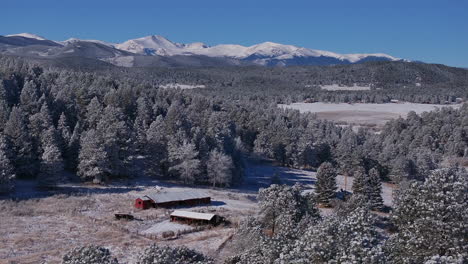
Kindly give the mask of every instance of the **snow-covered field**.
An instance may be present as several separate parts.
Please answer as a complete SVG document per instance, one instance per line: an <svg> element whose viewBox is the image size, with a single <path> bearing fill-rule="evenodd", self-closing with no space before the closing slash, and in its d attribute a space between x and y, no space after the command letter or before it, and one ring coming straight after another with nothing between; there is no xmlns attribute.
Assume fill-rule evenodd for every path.
<svg viewBox="0 0 468 264"><path fill-rule="evenodd" d="M298 110L301 112L307 112L316 113L318 118L330 120L341 123L364 125L374 125L381 126L390 120L400 117L405 118L409 112L413 111L418 114L439 109L443 107L448 107L459 108L461 104L444 105L430 104L404 103L395 103L375 104L357 103L353 104L343 103L328 103L319 102L315 103L294 103L289 105L283 104L279 104L278 107Z"/></svg>
<svg viewBox="0 0 468 264"><path fill-rule="evenodd" d="M183 89L191 89L200 88L204 88L207 86L203 85L196 85L184 84L172 83L168 83L170 84L161 85L160 88L167 89L176 89L174 88Z"/></svg>
<svg viewBox="0 0 468 264"><path fill-rule="evenodd" d="M28 191L36 199L22 195L15 201L0 197L0 263L60 263L61 257L64 253L74 247L92 243L109 248L113 254L124 263L134 263L135 258L142 249L153 243L172 246L183 245L195 249L213 257L220 258L229 254L229 248L223 247L235 231L235 225L245 217L255 215L258 211L256 196L259 188L268 186L272 175L278 173L282 181L288 184L301 183L310 191L314 191L315 172L274 166L268 163L248 163L245 184L239 188L229 189L214 189L207 187L184 186L150 179L142 179L129 186L123 183L106 186L100 186L84 184L65 184L55 193L42 193L38 191L33 192L33 186L27 182L21 182L24 187L18 189L22 192ZM182 224L170 222L169 215L172 209L157 209L139 210L134 207L134 202L137 197L163 189L165 191L203 190L212 196L212 204L205 206L198 206L182 209L199 212L214 213L225 217L233 224L229 226L220 226L200 231L184 232L194 228ZM352 179L339 176L337 180L338 189L351 190ZM392 205L392 187L384 183L383 192L385 204ZM127 213L135 215L136 221L114 220L114 213ZM172 231L180 234L175 238L167 239L163 238L161 232ZM331 209L322 209L325 214Z"/></svg>
<svg viewBox="0 0 468 264"><path fill-rule="evenodd" d="M322 90L335 91L358 91L369 90L371 89L370 86L360 86L355 84L352 86L342 86L335 84L331 84L333 85L322 85L321 88Z"/></svg>

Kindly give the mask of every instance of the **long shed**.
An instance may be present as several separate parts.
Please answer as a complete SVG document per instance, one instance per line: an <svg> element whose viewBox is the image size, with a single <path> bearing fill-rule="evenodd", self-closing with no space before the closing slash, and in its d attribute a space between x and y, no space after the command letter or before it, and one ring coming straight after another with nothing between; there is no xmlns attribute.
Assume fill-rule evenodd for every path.
<svg viewBox="0 0 468 264"><path fill-rule="evenodd" d="M142 209L146 209L150 207L164 207L164 208L180 206L190 206L202 204L207 204L211 203L211 197L207 193L199 191L185 191L183 192L162 192L153 194L149 194L142 197L136 199L135 204L136 207Z"/></svg>
<svg viewBox="0 0 468 264"><path fill-rule="evenodd" d="M172 221L176 221L188 224L211 224L216 225L220 223L223 219L222 217L215 214L207 213L203 213L177 210L170 214L171 220Z"/></svg>

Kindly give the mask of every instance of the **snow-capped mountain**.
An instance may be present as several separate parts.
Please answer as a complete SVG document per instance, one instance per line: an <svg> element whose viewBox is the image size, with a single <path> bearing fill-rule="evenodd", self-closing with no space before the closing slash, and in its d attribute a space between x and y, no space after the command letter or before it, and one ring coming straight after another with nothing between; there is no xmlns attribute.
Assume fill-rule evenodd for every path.
<svg viewBox="0 0 468 264"><path fill-rule="evenodd" d="M183 44L173 42L161 36L148 36L142 38L130 40L120 44L115 45L116 48L138 54L147 55L159 55L163 56L186 55L201 55L211 57L228 57L238 59L248 59L259 62L261 64L266 64L271 60L290 60L295 58L320 57L326 57L335 59L343 62L354 63L358 62L369 57L380 58L384 60L401 60L389 55L380 53L376 54L342 54L326 51L309 49L290 45L286 45L270 42L266 42L248 47L239 45L223 45L209 46L203 43L197 43Z"/></svg>
<svg viewBox="0 0 468 264"><path fill-rule="evenodd" d="M142 66L161 65L196 65L200 66L207 65L265 65L269 66L306 65L318 65L349 64L370 61L396 61L401 59L383 53L369 54L340 54L332 52L270 42L266 42L250 46L245 46L233 44L224 44L212 46L199 42L185 44L173 42L162 36L154 35L130 40L117 44L96 40L84 40L73 38L63 41L52 41L30 33L23 33L0 37L0 53L29 56L54 57L76 56L97 59L123 66ZM40 48L45 45L53 47Z"/></svg>
<svg viewBox="0 0 468 264"><path fill-rule="evenodd" d="M45 38L34 34L28 33L20 33L18 34L6 35L6 37L23 37L32 39L41 40L48 40Z"/></svg>

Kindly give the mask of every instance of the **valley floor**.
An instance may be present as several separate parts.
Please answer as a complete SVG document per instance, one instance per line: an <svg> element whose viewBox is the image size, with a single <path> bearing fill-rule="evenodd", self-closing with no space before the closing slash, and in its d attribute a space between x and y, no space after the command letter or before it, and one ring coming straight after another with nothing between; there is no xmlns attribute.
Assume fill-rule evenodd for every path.
<svg viewBox="0 0 468 264"><path fill-rule="evenodd" d="M315 103L295 103L288 105L280 104L279 107L298 110L302 113L307 112L316 113L319 119L324 119L344 124L360 125L382 127L386 122L399 117L405 118L410 111L414 111L418 114L431 111L445 107L459 108L462 104L439 105L435 104L399 103L371 104L372 103L355 103L351 104L345 103L329 103L317 102Z"/></svg>
<svg viewBox="0 0 468 264"><path fill-rule="evenodd" d="M96 244L109 248L114 256L124 263L133 263L140 251L152 243L175 246L184 245L202 252L217 259L222 259L230 254L228 241L234 233L236 225L245 217L256 214L258 210L256 196L258 189L269 185L271 176L276 172L280 175L282 182L289 184L302 183L308 189L313 190L315 181L315 172L278 167L267 163L249 163L246 173L246 181L242 187L230 189L185 186L148 179L141 179L130 185L124 183L100 186L81 184L65 184L54 193L36 192L30 182L21 182L17 192L24 192L15 200L0 198L0 263L60 263L62 255L73 247L89 244ZM160 190L167 191L181 191L195 189L203 190L212 196L212 204L208 206L199 206L183 209L192 211L216 213L227 218L232 224L228 226L220 226L209 229L199 230L193 227L169 221L170 209L159 209L137 210L133 205L137 197ZM385 204L391 206L392 198L392 186L384 184L383 193ZM351 189L352 179L338 176L338 189ZM114 213L130 213L138 219L133 221L114 220ZM164 231L172 231L178 235L174 238L166 239L161 236ZM325 214L331 209L322 209ZM25 191L29 193L29 197L23 195Z"/></svg>

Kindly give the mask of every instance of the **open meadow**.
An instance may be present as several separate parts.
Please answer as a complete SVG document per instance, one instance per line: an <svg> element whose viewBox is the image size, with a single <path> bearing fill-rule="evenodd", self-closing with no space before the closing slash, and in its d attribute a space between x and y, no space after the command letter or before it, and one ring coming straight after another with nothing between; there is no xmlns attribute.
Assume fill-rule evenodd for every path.
<svg viewBox="0 0 468 264"><path fill-rule="evenodd" d="M306 191L314 191L315 172L274 166L268 163L261 162L256 164L250 163L246 171L246 179L244 185L238 188L226 189L184 186L150 179L140 179L129 185L123 182L104 186L84 184L65 184L53 192L42 192L37 190L28 182L20 182L19 193L13 194L14 198L1 197L0 204L0 263L60 263L63 254L74 247L90 244L100 245L110 249L114 256L124 263L133 263L141 250L152 243L175 246L184 245L221 261L230 254L229 241L233 235L238 224L243 218L256 215L258 211L256 196L259 188L269 186L272 174L279 173L282 182L289 184L301 183ZM208 193L212 199L211 204L183 208L183 210L218 214L226 218L231 223L214 227L200 227L171 222L168 215L175 209L155 209L141 210L134 207L135 199L144 195L162 191L172 192L198 190ZM351 189L352 178L345 179L342 175L337 177L338 189ZM390 207L392 196L392 187L384 183L383 188L384 203ZM132 221L113 219L115 213L131 214L136 218ZM332 209L321 209L323 214L329 213ZM173 233L170 237L163 237L164 232ZM29 195L24 196L25 190Z"/></svg>

